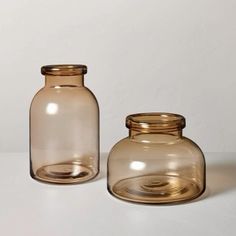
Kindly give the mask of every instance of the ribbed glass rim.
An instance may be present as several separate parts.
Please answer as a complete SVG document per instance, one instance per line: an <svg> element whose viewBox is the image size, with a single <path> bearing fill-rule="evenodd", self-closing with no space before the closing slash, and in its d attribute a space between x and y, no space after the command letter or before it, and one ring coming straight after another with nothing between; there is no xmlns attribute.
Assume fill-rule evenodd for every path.
<svg viewBox="0 0 236 236"><path fill-rule="evenodd" d="M139 130L166 130L170 130L183 129L186 125L184 116L177 114L173 113L161 112L149 112L147 113L139 113L128 115L126 118L126 127L130 129Z"/></svg>
<svg viewBox="0 0 236 236"><path fill-rule="evenodd" d="M58 64L56 65L46 65L41 67L41 73L44 75L61 76L69 76L78 75L82 75L87 73L87 67L86 65L78 64Z"/></svg>

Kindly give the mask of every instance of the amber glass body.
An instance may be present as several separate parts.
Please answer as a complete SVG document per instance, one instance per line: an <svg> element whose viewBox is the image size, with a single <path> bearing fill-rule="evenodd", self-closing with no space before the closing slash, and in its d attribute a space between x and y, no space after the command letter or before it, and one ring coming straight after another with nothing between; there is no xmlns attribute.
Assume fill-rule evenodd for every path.
<svg viewBox="0 0 236 236"><path fill-rule="evenodd" d="M80 183L94 178L99 173L99 110L97 100L91 91L84 86L84 75L87 71L87 67L83 65L52 65L42 67L41 71L45 78L45 85L33 98L30 109L30 173L33 178L45 182L63 184Z"/></svg>
<svg viewBox="0 0 236 236"><path fill-rule="evenodd" d="M129 129L129 136L121 140L114 146L110 152L108 160L108 170L107 183L108 191L114 196L123 200L140 203L160 204L184 202L194 199L201 195L205 189L205 162L203 153L199 147L192 141L182 135L182 130L185 126L185 120L183 116L169 113L142 113L128 116L126 119L126 125Z"/></svg>

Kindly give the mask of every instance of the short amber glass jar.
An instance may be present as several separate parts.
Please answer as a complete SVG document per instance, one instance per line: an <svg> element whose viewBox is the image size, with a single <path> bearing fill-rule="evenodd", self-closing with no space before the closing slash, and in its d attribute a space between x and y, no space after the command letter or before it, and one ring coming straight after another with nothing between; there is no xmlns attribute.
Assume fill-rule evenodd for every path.
<svg viewBox="0 0 236 236"><path fill-rule="evenodd" d="M31 104L30 113L30 173L33 178L45 182L63 184L80 183L94 178L99 173L99 110L97 101L94 95L89 89L84 86L84 75L87 71L86 65L49 65L41 68L42 75L45 75L45 86L35 95Z"/></svg>
<svg viewBox="0 0 236 236"><path fill-rule="evenodd" d="M185 119L182 115L167 113L142 113L130 115L126 118L126 125L129 130L129 137L123 139L116 144L110 152L108 160L108 190L112 195L121 199L133 202L156 204L181 202L195 199L203 193L205 189L205 162L203 153L199 147L191 140L182 136L182 130L185 126Z"/></svg>

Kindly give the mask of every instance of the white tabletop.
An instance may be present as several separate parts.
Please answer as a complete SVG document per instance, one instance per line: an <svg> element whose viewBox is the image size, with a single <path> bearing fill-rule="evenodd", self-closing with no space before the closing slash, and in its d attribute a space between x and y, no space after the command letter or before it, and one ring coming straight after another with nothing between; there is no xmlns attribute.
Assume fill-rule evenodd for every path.
<svg viewBox="0 0 236 236"><path fill-rule="evenodd" d="M133 204L118 200L110 195L106 189L106 154L102 155L102 163L101 174L94 180L85 184L64 186L44 184L31 179L29 175L28 154L21 153L9 154L2 153L0 156L1 165L0 178L0 236L10 236L14 235L21 236L70 236L117 235L144 235L148 236L157 235L163 236L170 235L181 236L186 235L190 236L209 235L219 236L236 235L236 153L210 153L206 154L207 167L207 189L204 195L191 203L175 205L156 206Z"/></svg>

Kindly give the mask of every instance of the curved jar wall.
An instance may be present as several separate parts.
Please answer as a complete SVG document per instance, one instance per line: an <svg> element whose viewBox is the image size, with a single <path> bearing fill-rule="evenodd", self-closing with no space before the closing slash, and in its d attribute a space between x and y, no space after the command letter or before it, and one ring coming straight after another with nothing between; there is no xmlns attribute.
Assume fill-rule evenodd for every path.
<svg viewBox="0 0 236 236"><path fill-rule="evenodd" d="M35 96L31 104L30 113L30 172L32 177L38 180L47 182L67 184L68 183L79 183L89 180L97 175L99 170L99 110L97 100L91 91L83 85L84 75L87 70L86 66L80 65L55 65L51 66L44 66L41 70L45 77L45 85Z"/></svg>
<svg viewBox="0 0 236 236"><path fill-rule="evenodd" d="M185 119L181 115L166 113L145 113L131 115L126 118L126 125L129 129L129 136L121 140L114 146L110 152L108 160L108 190L112 195L121 199L134 202L155 204L162 203L169 203L187 201L196 198L204 192L205 186L205 162L203 154L199 147L191 140L182 136L182 130L185 126Z"/></svg>

